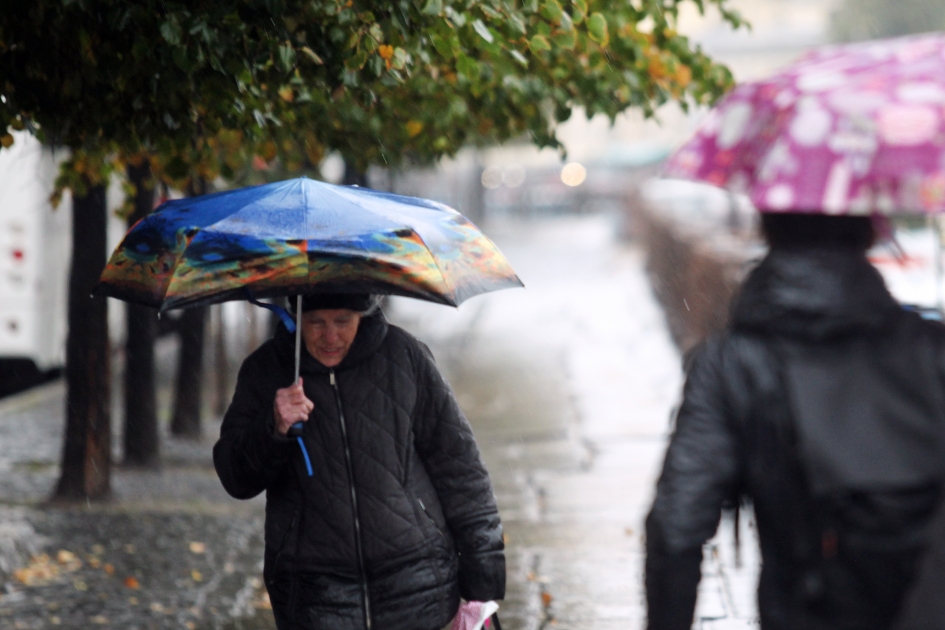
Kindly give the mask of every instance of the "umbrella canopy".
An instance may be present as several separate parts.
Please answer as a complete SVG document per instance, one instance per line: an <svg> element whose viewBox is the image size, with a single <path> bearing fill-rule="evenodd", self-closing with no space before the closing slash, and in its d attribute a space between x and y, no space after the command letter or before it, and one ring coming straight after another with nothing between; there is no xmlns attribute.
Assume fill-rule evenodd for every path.
<svg viewBox="0 0 945 630"><path fill-rule="evenodd" d="M804 211L837 214L862 214L904 212L940 212L945 209L945 33L824 47L812 52L783 71L763 81L744 83L735 88L701 125L694 138L677 151L668 162L665 175L699 180L747 194L761 212Z"/></svg>
<svg viewBox="0 0 945 630"><path fill-rule="evenodd" d="M337 186L305 178L301 178L168 202L133 227L110 258L95 292L165 310L246 298L248 289L255 297L272 297L300 293L335 292L365 292L409 296L454 306L481 293L523 285L500 252L473 224L453 209L437 202L355 187Z"/></svg>

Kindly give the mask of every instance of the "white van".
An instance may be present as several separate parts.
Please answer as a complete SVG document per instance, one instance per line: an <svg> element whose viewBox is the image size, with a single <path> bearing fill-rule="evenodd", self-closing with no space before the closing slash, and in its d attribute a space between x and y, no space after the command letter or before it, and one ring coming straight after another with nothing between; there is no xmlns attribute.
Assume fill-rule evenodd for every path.
<svg viewBox="0 0 945 630"><path fill-rule="evenodd" d="M41 372L64 366L65 354L68 273L71 254L71 202L67 197L57 210L49 202L60 161L67 156L66 150L54 151L44 146L27 132L13 132L15 144L0 151L0 374L8 372L10 365L18 364L28 371L28 360Z"/></svg>

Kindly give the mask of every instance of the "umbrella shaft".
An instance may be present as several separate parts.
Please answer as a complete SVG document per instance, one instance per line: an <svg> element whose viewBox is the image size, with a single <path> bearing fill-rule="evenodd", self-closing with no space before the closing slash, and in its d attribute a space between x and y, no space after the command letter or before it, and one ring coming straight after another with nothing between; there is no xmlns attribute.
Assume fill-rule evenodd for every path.
<svg viewBox="0 0 945 630"><path fill-rule="evenodd" d="M302 302L302 295L298 294L296 301L296 319L295 342L295 367L293 384L298 383L300 372L301 337Z"/></svg>

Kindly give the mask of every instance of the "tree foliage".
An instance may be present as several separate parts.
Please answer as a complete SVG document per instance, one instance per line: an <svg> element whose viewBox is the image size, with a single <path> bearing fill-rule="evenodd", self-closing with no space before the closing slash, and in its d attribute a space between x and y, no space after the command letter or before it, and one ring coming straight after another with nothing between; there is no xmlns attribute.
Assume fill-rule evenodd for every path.
<svg viewBox="0 0 945 630"><path fill-rule="evenodd" d="M523 135L539 146L559 147L554 128L577 108L613 117L631 106L650 114L663 101L710 103L731 85L731 76L675 31L678 8L686 2L717 7L733 26L741 21L721 0L435 0L380 2L359 0L35 0L7 8L0 18L0 128L28 128L44 139L78 151L70 165L78 176L108 156L151 155L157 177L182 186L191 177L232 179L255 156L269 163L277 156L288 169L317 164L326 151L336 150L361 170L371 163L428 162L454 153L465 144L498 142Z"/></svg>

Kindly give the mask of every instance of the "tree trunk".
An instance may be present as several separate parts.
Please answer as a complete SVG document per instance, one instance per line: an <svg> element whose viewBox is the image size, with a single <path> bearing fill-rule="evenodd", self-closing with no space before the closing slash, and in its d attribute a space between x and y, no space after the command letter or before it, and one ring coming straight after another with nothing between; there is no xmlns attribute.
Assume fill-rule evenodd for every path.
<svg viewBox="0 0 945 630"><path fill-rule="evenodd" d="M127 336L125 352L124 395L124 461L126 465L156 469L160 464L160 442L157 418L154 347L159 325L157 311L151 307L135 304L127 304ZM127 219L129 228L153 210L155 191L149 162L145 160L140 166L128 165L127 170L128 178L136 186L135 207L133 214Z"/></svg>
<svg viewBox="0 0 945 630"><path fill-rule="evenodd" d="M87 195L73 198L73 251L69 287L68 320L69 327L66 350L66 378L67 388L65 436L62 457L61 475L55 493L57 499L103 499L110 494L111 434L109 406L109 352L106 299L100 296L92 297L90 293L97 282L106 262L106 225L107 215L105 186L89 186Z"/></svg>
<svg viewBox="0 0 945 630"><path fill-rule="evenodd" d="M223 303L215 306L215 337L214 342L215 358L214 362L216 383L215 391L214 414L222 418L230 402L229 389L229 369L226 344L226 326L224 308Z"/></svg>
<svg viewBox="0 0 945 630"><path fill-rule="evenodd" d="M201 412L202 405L204 344L207 306L184 309L178 324L178 333L180 340L180 348L176 390L171 427L172 435L196 440L202 435ZM206 193L206 182L197 179L188 189L188 196L198 196Z"/></svg>
<svg viewBox="0 0 945 630"><path fill-rule="evenodd" d="M359 170L352 165L346 162L344 174L342 181L342 185L356 185L360 187L368 187L368 182L367 173Z"/></svg>
<svg viewBox="0 0 945 630"><path fill-rule="evenodd" d="M178 334L180 338L179 364L171 432L175 436L193 439L199 439L202 433L201 415L202 399L204 342L207 307L197 307L184 310L178 322Z"/></svg>

